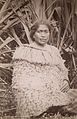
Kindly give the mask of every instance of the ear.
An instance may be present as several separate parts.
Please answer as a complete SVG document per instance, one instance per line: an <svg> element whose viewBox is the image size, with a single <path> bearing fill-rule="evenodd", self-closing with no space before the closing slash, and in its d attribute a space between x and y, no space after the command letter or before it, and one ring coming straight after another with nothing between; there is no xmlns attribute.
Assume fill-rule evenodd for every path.
<svg viewBox="0 0 77 119"><path fill-rule="evenodd" d="M36 39L36 35L34 33L33 38Z"/></svg>

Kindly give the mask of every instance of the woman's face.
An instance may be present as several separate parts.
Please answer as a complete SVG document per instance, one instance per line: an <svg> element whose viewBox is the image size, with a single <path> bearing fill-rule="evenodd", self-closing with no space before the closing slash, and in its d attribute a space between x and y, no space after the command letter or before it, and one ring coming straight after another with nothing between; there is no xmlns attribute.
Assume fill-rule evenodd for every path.
<svg viewBox="0 0 77 119"><path fill-rule="evenodd" d="M34 38L36 43L43 46L48 42L50 33L48 27L45 25L39 25L39 27L36 32L35 31Z"/></svg>

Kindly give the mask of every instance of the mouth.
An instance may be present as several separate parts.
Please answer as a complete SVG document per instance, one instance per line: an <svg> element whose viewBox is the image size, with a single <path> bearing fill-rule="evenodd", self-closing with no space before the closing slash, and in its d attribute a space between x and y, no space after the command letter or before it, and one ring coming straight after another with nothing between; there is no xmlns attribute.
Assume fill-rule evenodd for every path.
<svg viewBox="0 0 77 119"><path fill-rule="evenodd" d="M45 42L47 40L43 38L39 39L43 42Z"/></svg>
<svg viewBox="0 0 77 119"><path fill-rule="evenodd" d="M46 43L46 41L45 40L41 40L41 43Z"/></svg>

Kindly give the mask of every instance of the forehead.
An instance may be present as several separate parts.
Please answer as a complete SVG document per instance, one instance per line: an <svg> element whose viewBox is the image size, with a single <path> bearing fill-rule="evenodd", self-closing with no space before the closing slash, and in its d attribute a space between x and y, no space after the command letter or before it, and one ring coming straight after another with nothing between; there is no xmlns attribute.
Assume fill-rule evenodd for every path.
<svg viewBox="0 0 77 119"><path fill-rule="evenodd" d="M39 26L37 30L49 30L47 25L42 24L40 25Z"/></svg>

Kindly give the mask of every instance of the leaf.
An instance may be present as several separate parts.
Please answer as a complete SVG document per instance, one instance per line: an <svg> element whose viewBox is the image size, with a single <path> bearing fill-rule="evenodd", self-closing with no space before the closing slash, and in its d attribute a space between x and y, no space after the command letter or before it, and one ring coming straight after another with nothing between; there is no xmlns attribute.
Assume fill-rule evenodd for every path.
<svg viewBox="0 0 77 119"><path fill-rule="evenodd" d="M0 67L3 68L8 68L13 66L13 64L9 63L0 63Z"/></svg>
<svg viewBox="0 0 77 119"><path fill-rule="evenodd" d="M7 14L0 20L0 24L2 24L6 19L10 19L9 18L13 13L13 11L11 11L11 12Z"/></svg>
<svg viewBox="0 0 77 119"><path fill-rule="evenodd" d="M26 24L25 23L25 19L24 18L19 16L14 9L13 10L16 15L16 17L17 15L24 28L26 35L28 39L29 43L33 42L32 41L29 34L29 30ZM14 33L13 35L15 35ZM17 39L17 41L18 41L18 40ZM21 44L20 43L20 45L21 45Z"/></svg>
<svg viewBox="0 0 77 119"><path fill-rule="evenodd" d="M11 51L11 53L15 51L16 50L6 50L1 52L0 51L0 56L3 54L10 53Z"/></svg>
<svg viewBox="0 0 77 119"><path fill-rule="evenodd" d="M10 16L11 16L15 13L13 11L9 12L7 11L6 15L5 16L1 18L0 23L0 24L4 22L6 20L10 18ZM16 6L16 8L14 8L16 12L27 4L29 3L26 2L22 4L19 5L21 6Z"/></svg>
<svg viewBox="0 0 77 119"><path fill-rule="evenodd" d="M77 16L77 0L75 0L75 13Z"/></svg>
<svg viewBox="0 0 77 119"><path fill-rule="evenodd" d="M0 19L4 16L5 16L7 7L8 7L11 1L12 0L6 0L4 4L1 9L0 14ZM5 11L5 12L1 12L4 11Z"/></svg>
<svg viewBox="0 0 77 119"><path fill-rule="evenodd" d="M15 39L13 38L8 37L4 42L1 46L0 44L0 49L1 49L6 45Z"/></svg>
<svg viewBox="0 0 77 119"><path fill-rule="evenodd" d="M53 16L54 12L54 8L53 10L50 14L48 18L48 21L50 21Z"/></svg>
<svg viewBox="0 0 77 119"><path fill-rule="evenodd" d="M7 84L6 80L5 82L0 76L0 82L4 82L2 83Z"/></svg>
<svg viewBox="0 0 77 119"><path fill-rule="evenodd" d="M28 40L29 43L32 43L32 40L31 40L29 31L27 26L21 21L22 24L25 30Z"/></svg>
<svg viewBox="0 0 77 119"><path fill-rule="evenodd" d="M13 19L12 21L8 21L7 25L5 25L5 27L1 30L0 31L0 35L6 30L11 27L14 23L18 21L18 18Z"/></svg>
<svg viewBox="0 0 77 119"><path fill-rule="evenodd" d="M0 67L0 81L2 79L3 82L6 84L6 83L8 84L11 83L11 78L12 78L12 71L10 67L7 67L5 68L5 66L2 67ZM3 68L4 67L4 68Z"/></svg>
<svg viewBox="0 0 77 119"><path fill-rule="evenodd" d="M14 29L12 27L11 31L15 39L14 40L19 44L17 45L22 46L22 44L20 40L16 34Z"/></svg>
<svg viewBox="0 0 77 119"><path fill-rule="evenodd" d="M72 15L72 13L71 13L67 24L66 25L65 31L64 32L63 37L61 41L59 49L60 49L60 52L63 45L66 33L67 33L67 30L69 26Z"/></svg>
<svg viewBox="0 0 77 119"><path fill-rule="evenodd" d="M40 13L40 7L42 0L37 0L39 1L35 0L32 0L33 5L35 12L39 19Z"/></svg>
<svg viewBox="0 0 77 119"><path fill-rule="evenodd" d="M0 40L2 41L3 44L5 42L0 36ZM7 45L5 46L9 49L11 48Z"/></svg>
<svg viewBox="0 0 77 119"><path fill-rule="evenodd" d="M50 5L46 7L48 8L44 11L47 12L57 0L52 0L49 4Z"/></svg>

